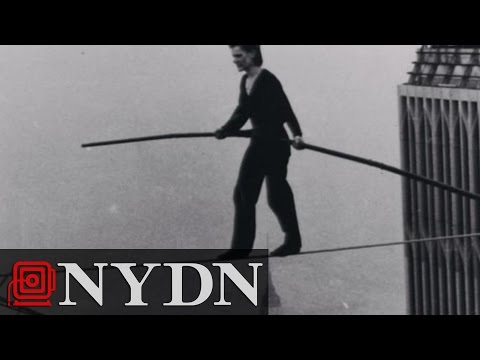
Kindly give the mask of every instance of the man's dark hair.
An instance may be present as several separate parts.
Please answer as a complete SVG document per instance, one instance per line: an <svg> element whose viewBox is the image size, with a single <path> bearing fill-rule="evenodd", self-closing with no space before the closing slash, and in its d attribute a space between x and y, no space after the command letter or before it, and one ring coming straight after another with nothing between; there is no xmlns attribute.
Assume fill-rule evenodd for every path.
<svg viewBox="0 0 480 360"><path fill-rule="evenodd" d="M239 47L243 49L245 51L250 53L253 52L255 53L254 62L256 66L262 66L263 64L263 58L261 50L261 45L229 45L230 48Z"/></svg>

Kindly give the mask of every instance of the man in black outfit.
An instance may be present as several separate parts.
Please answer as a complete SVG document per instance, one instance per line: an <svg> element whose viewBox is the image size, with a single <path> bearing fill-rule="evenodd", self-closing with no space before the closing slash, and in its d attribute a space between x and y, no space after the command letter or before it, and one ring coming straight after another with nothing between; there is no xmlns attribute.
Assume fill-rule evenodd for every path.
<svg viewBox="0 0 480 360"><path fill-rule="evenodd" d="M221 256L219 260L228 260L248 256L254 245L256 226L256 207L264 180L266 180L268 193L268 203L278 219L285 236L285 243L279 248L271 253L272 256L285 256L299 254L302 244L293 193L287 181L287 169L291 152L288 135L284 127L286 122L294 136L294 147L300 150L304 145L301 128L280 82L271 72L262 68L263 60L260 45L230 45L235 64L241 72L245 72L241 84L239 104L230 120L216 132L217 139L223 139L240 130L250 118L253 126L252 138L242 163L234 197L235 215L232 249Z"/></svg>

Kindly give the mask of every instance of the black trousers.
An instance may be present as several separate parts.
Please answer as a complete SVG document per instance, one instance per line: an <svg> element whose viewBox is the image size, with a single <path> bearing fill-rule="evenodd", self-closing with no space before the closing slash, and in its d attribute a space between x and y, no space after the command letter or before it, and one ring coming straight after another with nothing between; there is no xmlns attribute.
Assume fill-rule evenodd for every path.
<svg viewBox="0 0 480 360"><path fill-rule="evenodd" d="M256 207L261 191L264 180L266 180L268 195L268 204L278 219L282 230L286 235L286 241L288 245L301 246L301 238L293 193L287 180L288 164L291 155L290 144L278 141L263 141L253 140L247 150L242 163L234 195L235 212L234 231L232 243L232 248L251 250L254 245L256 230Z"/></svg>

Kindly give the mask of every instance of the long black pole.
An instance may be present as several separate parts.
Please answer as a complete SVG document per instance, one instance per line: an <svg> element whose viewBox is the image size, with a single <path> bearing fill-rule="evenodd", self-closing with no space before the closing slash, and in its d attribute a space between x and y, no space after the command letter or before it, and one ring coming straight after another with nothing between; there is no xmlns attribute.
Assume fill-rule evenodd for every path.
<svg viewBox="0 0 480 360"><path fill-rule="evenodd" d="M421 182L454 193L476 200L480 200L480 194L469 192L431 179L418 175L381 163L356 156L320 147L307 144L305 144L305 148L309 150L344 159L376 168Z"/></svg>
<svg viewBox="0 0 480 360"><path fill-rule="evenodd" d="M116 140L83 144L81 148L87 148L108 146L125 144L143 142L163 140L179 139L200 138L214 138L216 134L212 133L182 133L180 134L171 134L154 136L134 138ZM244 131L228 137L235 137L250 138L251 136L249 131Z"/></svg>
<svg viewBox="0 0 480 360"><path fill-rule="evenodd" d="M480 200L480 194L472 193L416 174L391 166L375 161L317 146L306 144L303 147L308 150L343 159L358 163L372 167L420 182L475 200ZM152 141L178 139L201 138L211 138L215 137L215 133L184 133L180 134L172 134L144 137L125 139L83 144L81 148L87 148L107 146ZM253 134L249 131L242 131L228 137L247 138L251 138ZM294 142L289 140L290 145Z"/></svg>

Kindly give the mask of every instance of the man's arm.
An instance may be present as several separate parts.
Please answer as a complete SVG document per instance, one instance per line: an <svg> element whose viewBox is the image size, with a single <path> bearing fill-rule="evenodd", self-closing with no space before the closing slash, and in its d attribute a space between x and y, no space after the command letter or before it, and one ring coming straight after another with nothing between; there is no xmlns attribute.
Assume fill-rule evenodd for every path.
<svg viewBox="0 0 480 360"><path fill-rule="evenodd" d="M245 101L244 97L243 88L245 84L246 79L245 76L242 80L241 85L239 103L236 109L230 119L226 124L216 131L217 138L223 139L227 136L232 133L237 132L245 125L248 120L250 116L246 104L245 106Z"/></svg>
<svg viewBox="0 0 480 360"><path fill-rule="evenodd" d="M239 104L228 122L216 132L224 136L227 136L232 133L239 131L247 122L249 117L247 112L245 108L242 104Z"/></svg>
<svg viewBox="0 0 480 360"><path fill-rule="evenodd" d="M303 133L301 127L297 118L294 112L290 102L284 91L282 87L280 89L280 94L281 98L280 102L282 107L282 111L285 117L285 121L289 127L294 137L302 137Z"/></svg>
<svg viewBox="0 0 480 360"><path fill-rule="evenodd" d="M297 118L294 112L290 102L279 80L276 86L277 88L278 102L280 105L280 110L284 118L294 137L294 142L293 146L297 149L300 150L304 149L304 145L303 134L301 127Z"/></svg>

